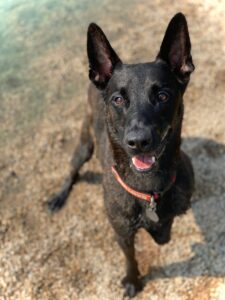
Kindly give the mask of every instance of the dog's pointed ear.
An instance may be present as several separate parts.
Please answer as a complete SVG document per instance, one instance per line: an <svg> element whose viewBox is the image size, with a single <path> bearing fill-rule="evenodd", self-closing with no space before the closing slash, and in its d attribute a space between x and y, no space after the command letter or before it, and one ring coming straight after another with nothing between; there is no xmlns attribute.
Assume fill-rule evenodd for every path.
<svg viewBox="0 0 225 300"><path fill-rule="evenodd" d="M91 23L88 28L87 37L87 50L89 62L89 77L91 81L95 84L97 88L101 89L105 88L111 76L116 65L122 63L120 59L116 53L111 46L105 35L99 26L93 23Z"/></svg>
<svg viewBox="0 0 225 300"><path fill-rule="evenodd" d="M194 71L194 66L192 61L191 50L191 44L188 29L187 22L185 16L181 13L177 13L172 19L169 24L167 29L163 40L161 46L157 59L161 59L167 63L172 71L180 82L184 84L187 84L190 78L190 74Z"/></svg>

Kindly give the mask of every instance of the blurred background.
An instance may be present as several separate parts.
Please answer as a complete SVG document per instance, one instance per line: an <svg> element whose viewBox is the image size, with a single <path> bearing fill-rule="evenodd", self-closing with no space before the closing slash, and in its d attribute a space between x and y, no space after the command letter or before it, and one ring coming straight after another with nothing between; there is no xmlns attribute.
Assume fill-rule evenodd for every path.
<svg viewBox="0 0 225 300"><path fill-rule="evenodd" d="M115 241L104 211L101 182L101 168L95 158L83 167L78 184L74 187L66 208L52 216L46 209L47 198L58 189L69 170L69 162L74 148L79 138L79 131L85 111L88 82L88 67L86 55L86 32L88 24L93 21L101 26L122 60L127 63L153 61L157 53L168 23L175 13L182 11L187 17L192 44L193 58L196 68L185 96L185 113L183 131L183 147L192 158L196 175L196 189L191 210L184 216L176 219L173 229L171 243L162 247L157 246L143 230L137 235L137 257L146 286L143 292L138 295L136 299L172 300L207 299L225 299L225 135L225 1L195 0L180 1L114 0L69 0L65 1L53 0L1 0L0 5L0 299L60 299L122 299L123 292L120 286L120 281L124 274L124 258Z"/></svg>

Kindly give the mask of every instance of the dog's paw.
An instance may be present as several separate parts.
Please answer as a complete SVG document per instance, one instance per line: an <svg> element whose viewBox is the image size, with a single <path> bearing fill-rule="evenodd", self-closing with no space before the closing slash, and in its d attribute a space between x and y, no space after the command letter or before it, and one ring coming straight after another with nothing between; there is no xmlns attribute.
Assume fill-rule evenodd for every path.
<svg viewBox="0 0 225 300"><path fill-rule="evenodd" d="M138 278L132 279L126 276L126 277L123 278L122 283L123 286L125 290L124 293L124 298L128 298L128 299L132 298L139 292L143 289L143 285L142 281Z"/></svg>
<svg viewBox="0 0 225 300"><path fill-rule="evenodd" d="M49 200L47 203L48 208L50 211L51 212L56 212L60 210L65 204L67 197L68 196L63 193L60 193L53 195Z"/></svg>
<svg viewBox="0 0 225 300"><path fill-rule="evenodd" d="M156 229L150 229L149 232L152 237L157 244L162 245L163 245L169 242L171 238L171 231L172 221L174 220L168 220L170 221L166 222L160 227Z"/></svg>
<svg viewBox="0 0 225 300"><path fill-rule="evenodd" d="M151 235L156 243L160 245L163 245L169 242L171 238L170 235L171 234L151 234Z"/></svg>

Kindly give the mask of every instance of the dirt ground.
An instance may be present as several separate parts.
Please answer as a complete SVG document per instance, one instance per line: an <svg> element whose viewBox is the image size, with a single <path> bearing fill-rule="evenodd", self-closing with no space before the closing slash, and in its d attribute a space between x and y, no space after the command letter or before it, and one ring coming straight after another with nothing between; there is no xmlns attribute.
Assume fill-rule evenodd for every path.
<svg viewBox="0 0 225 300"><path fill-rule="evenodd" d="M88 86L86 48L86 29L89 22L95 21L103 28L115 48L125 62L141 62L154 60L168 22L176 12L181 11L187 15L193 49L193 57L196 69L185 97L185 114L183 130L183 147L192 158L196 175L196 189L191 210L185 215L176 219L172 232L172 240L167 246L157 246L143 230L138 234L136 246L137 256L146 286L136 299L167 300L225 300L225 95L225 1L196 0L178 1L156 1L78 0L74 1L46 0L34 1L14 0L2 1L0 5L0 145L0 300L17 300L64 300L68 299L109 300L122 299L123 291L120 285L120 280L124 274L124 258L115 241L104 211L101 183L101 168L95 158L83 167L79 183L74 187L66 208L52 216L46 209L46 202L49 196L58 189L69 169L69 162L75 145L79 138L79 131L86 106L86 91Z"/></svg>

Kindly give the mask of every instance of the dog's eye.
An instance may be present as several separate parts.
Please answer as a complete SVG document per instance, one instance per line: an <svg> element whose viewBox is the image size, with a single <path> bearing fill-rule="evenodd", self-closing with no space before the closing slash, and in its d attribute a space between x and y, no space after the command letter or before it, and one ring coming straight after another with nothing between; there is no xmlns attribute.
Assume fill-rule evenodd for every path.
<svg viewBox="0 0 225 300"><path fill-rule="evenodd" d="M118 96L114 97L113 102L116 104L114 105L121 106L125 104L125 99L121 96Z"/></svg>
<svg viewBox="0 0 225 300"><path fill-rule="evenodd" d="M163 103L168 101L170 96L169 95L167 92L163 91L162 93L162 91L158 93L158 98L160 102L164 102Z"/></svg>

